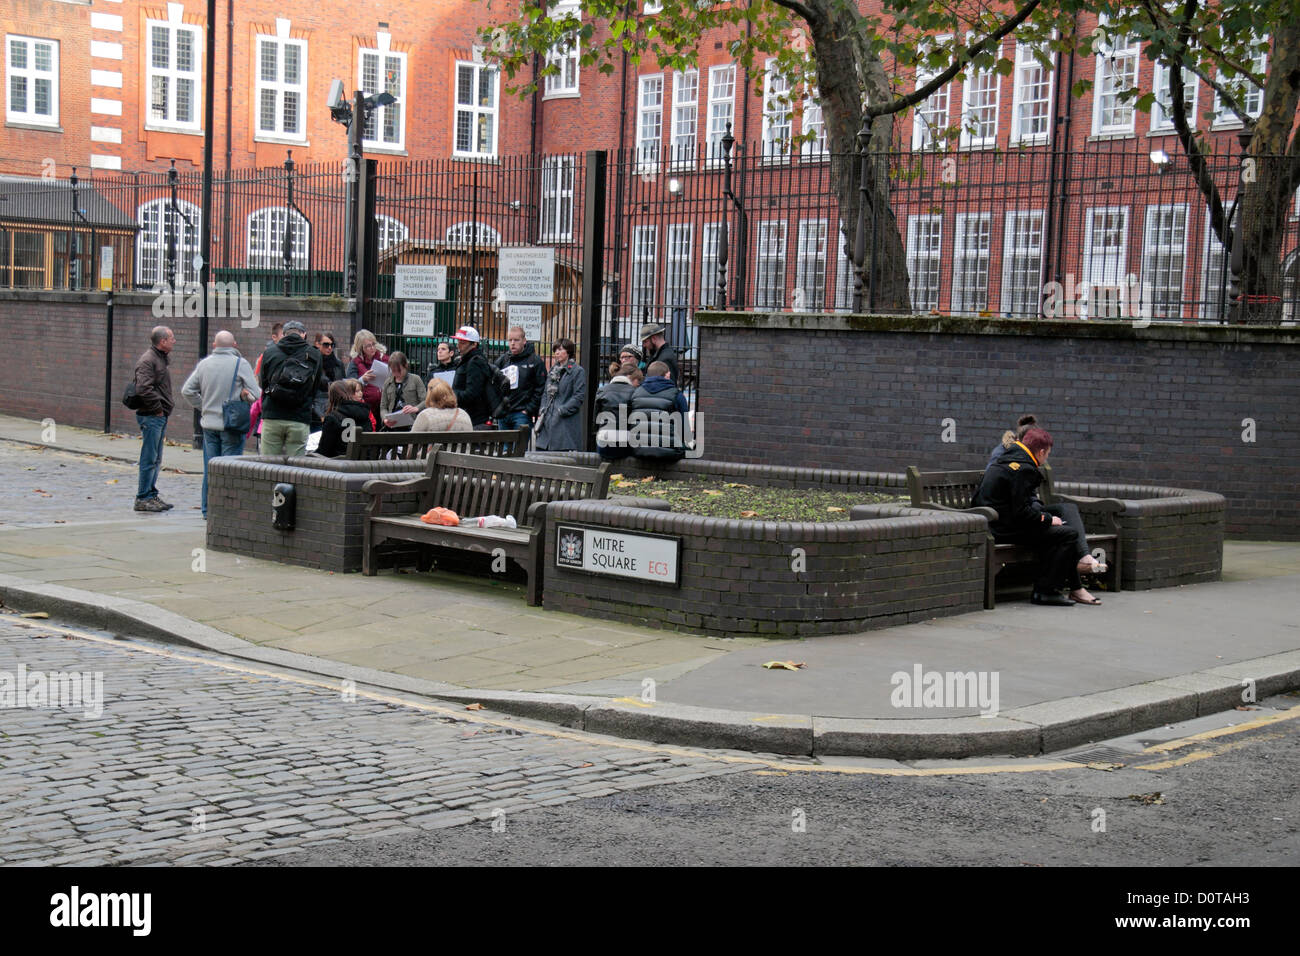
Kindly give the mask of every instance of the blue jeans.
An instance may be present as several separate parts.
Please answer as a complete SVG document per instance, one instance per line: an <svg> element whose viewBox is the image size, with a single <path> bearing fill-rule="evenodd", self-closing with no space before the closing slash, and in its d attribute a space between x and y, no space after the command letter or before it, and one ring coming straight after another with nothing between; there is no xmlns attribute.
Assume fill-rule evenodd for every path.
<svg viewBox="0 0 1300 956"><path fill-rule="evenodd" d="M530 416L525 412L519 411L517 412L509 412L496 422L496 428L499 430L512 430L520 428L529 429L532 423ZM527 439L527 433L524 438Z"/></svg>
<svg viewBox="0 0 1300 956"><path fill-rule="evenodd" d="M204 470L201 503L203 516L207 517L208 464L211 458L242 455L246 434L242 431L220 430L211 430L206 428L202 430L203 436Z"/></svg>
<svg viewBox="0 0 1300 956"><path fill-rule="evenodd" d="M142 433L142 446L138 464L139 472L136 500L157 498L159 494L156 485L156 479L160 469L167 417L163 415L149 416L137 414L137 421Z"/></svg>

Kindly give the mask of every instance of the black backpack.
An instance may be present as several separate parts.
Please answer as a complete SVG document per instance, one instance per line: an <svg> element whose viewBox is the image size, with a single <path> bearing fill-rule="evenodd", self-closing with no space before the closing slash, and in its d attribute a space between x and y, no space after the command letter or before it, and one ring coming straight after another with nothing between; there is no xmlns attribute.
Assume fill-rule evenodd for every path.
<svg viewBox="0 0 1300 956"><path fill-rule="evenodd" d="M123 405L132 410L137 410L143 407L143 403L137 393L134 379L126 386L121 400Z"/></svg>
<svg viewBox="0 0 1300 956"><path fill-rule="evenodd" d="M314 397L313 390L317 373L317 365L309 356L306 349L296 354L286 357L277 371L274 379L267 388L267 397L282 407L292 407L300 405Z"/></svg>
<svg viewBox="0 0 1300 956"><path fill-rule="evenodd" d="M490 373L486 389L486 398L490 412L489 417L495 420L505 415L509 409L509 402L512 390L510 381L502 369L488 362Z"/></svg>

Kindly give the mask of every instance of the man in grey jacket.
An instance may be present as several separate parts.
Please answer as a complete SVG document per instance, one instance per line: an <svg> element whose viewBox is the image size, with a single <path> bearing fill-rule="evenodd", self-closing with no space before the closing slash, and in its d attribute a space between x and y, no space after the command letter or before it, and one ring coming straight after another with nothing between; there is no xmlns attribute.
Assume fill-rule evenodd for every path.
<svg viewBox="0 0 1300 956"><path fill-rule="evenodd" d="M207 517L208 463L215 457L242 454L246 434L244 430L232 430L224 428L223 405L230 400L255 401L260 395L260 388L251 366L238 352L233 334L223 330L215 334L213 352L200 361L183 386L182 394L192 407L199 408L204 444L204 476L202 490L202 514Z"/></svg>

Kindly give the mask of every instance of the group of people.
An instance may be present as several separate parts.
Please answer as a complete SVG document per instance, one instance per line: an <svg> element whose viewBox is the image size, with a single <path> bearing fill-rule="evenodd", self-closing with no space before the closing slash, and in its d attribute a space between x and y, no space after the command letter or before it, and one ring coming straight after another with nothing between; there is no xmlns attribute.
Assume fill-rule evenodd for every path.
<svg viewBox="0 0 1300 956"><path fill-rule="evenodd" d="M1089 553L1085 528L1077 506L1069 502L1044 506L1037 493L1044 477L1041 468L1047 463L1053 444L1052 436L1039 425L1035 415L1023 415L992 452L983 478L971 504L995 509L997 517L990 526L996 542L1028 545L1036 549L1039 569L1031 597L1033 603L1054 606L1096 606L1102 603L1084 587L1080 575L1105 573L1108 566Z"/></svg>
<svg viewBox="0 0 1300 956"><path fill-rule="evenodd" d="M254 365L242 356L231 331L217 332L211 353L199 362L181 392L200 413L204 452L203 515L207 515L208 463L215 457L242 454L247 440L256 434L260 454L298 456L309 452L328 457L343 455L353 434L368 431L468 431L490 427L531 432L533 448L550 452L582 448L585 424L580 413L587 395L587 378L571 339L555 341L549 369L519 326L507 330L507 350L493 363L483 351L478 330L466 324L449 341L439 343L425 383L401 351L387 352L372 332L362 329L355 335L346 367L336 353L337 341L332 333L320 332L309 345L304 323L293 320L273 325L270 339ZM143 436L135 510L149 512L169 510L156 488L166 422L174 407L168 363L176 340L172 330L161 326L153 330L150 347L138 361L133 378L138 399L137 420ZM677 376L676 356L659 326L644 326L641 346L629 344L622 353L623 367L644 379L637 387L656 408L668 403L685 413L685 400L671 383ZM232 428L226 406L232 402L249 403L247 427ZM629 402L637 396L620 391L632 381L621 373L601 394Z"/></svg>

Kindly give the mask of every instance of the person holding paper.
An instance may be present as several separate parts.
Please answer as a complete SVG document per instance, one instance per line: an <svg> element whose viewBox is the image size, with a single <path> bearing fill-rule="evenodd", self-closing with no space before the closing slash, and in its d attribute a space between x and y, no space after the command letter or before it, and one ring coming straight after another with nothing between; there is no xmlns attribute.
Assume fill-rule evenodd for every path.
<svg viewBox="0 0 1300 956"><path fill-rule="evenodd" d="M546 384L547 368L543 361L535 352L533 345L527 341L524 329L519 326L512 326L507 333L508 352L500 357L496 364L505 374L511 385L507 411L496 422L497 429L508 430L521 428L530 429L539 412Z"/></svg>
<svg viewBox="0 0 1300 956"><path fill-rule="evenodd" d="M377 340L372 332L362 329L356 333L350 354L351 358L347 370L347 377L359 380L362 384L363 398L376 422L381 421L380 404L382 395L381 388L386 372L382 360L386 350ZM378 362L382 368L377 371L372 368Z"/></svg>
<svg viewBox="0 0 1300 956"><path fill-rule="evenodd" d="M383 423L391 431L409 431L414 420L411 416L418 414L425 396L425 386L420 377L409 370L409 363L404 353L397 350L388 356L389 377L385 381L381 390L381 415Z"/></svg>

